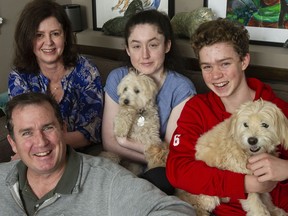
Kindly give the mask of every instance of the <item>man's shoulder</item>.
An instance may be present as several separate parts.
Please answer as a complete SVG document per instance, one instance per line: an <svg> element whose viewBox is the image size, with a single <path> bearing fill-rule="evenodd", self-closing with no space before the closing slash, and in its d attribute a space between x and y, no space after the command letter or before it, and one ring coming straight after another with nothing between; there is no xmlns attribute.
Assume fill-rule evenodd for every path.
<svg viewBox="0 0 288 216"><path fill-rule="evenodd" d="M107 171L107 173L115 174L119 172L120 171L125 171L125 169L123 167L109 159L102 156L93 156L85 154L79 153L82 158L84 168L86 166L88 166L93 169L98 169Z"/></svg>
<svg viewBox="0 0 288 216"><path fill-rule="evenodd" d="M15 160L13 161L5 162L1 162L0 165L0 170L11 170L14 166L15 168L16 164L20 161L19 160Z"/></svg>
<svg viewBox="0 0 288 216"><path fill-rule="evenodd" d="M0 163L0 181L2 184L3 180L7 179L8 175L11 175L12 172L16 171L16 165L18 161L16 160L17 161L4 162Z"/></svg>

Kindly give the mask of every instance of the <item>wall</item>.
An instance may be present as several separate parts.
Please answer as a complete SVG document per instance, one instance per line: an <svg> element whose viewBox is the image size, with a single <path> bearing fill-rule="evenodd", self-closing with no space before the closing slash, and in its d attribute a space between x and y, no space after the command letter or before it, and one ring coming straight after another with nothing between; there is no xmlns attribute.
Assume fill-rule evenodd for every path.
<svg viewBox="0 0 288 216"><path fill-rule="evenodd" d="M180 12L184 11L182 12L190 11L196 8L202 7L203 5L203 0L175 0L175 12L178 13L176 12Z"/></svg>
<svg viewBox="0 0 288 216"><path fill-rule="evenodd" d="M84 26L91 29L93 28L92 13L92 0L69 0L74 4L80 4L82 7L82 12L84 19ZM189 11L199 7L203 6L203 0L174 0L175 2L175 12L185 11ZM64 1L65 3L65 0L57 0L57 2L61 2L60 3ZM108 1L110 0L106 0Z"/></svg>
<svg viewBox="0 0 288 216"><path fill-rule="evenodd" d="M287 48L267 46L253 45L250 46L251 62L252 65L262 66L275 68L288 69L288 63L287 58L288 54L288 50ZM92 10L92 0L71 0L72 3L76 4L80 4L82 7L83 16L85 28L93 29ZM183 11L190 11L197 8L202 7L204 0L175 0L175 13ZM90 41L95 41L96 37L93 36L93 32L89 31L84 31L83 33L79 33L78 37L83 45L91 45Z"/></svg>
<svg viewBox="0 0 288 216"><path fill-rule="evenodd" d="M11 69L11 63L13 52L13 41L14 29L18 18L19 12L29 0L8 0L10 1L4 0L0 0L0 15L4 20L2 25L0 25L0 92L7 91L7 85L8 75Z"/></svg>

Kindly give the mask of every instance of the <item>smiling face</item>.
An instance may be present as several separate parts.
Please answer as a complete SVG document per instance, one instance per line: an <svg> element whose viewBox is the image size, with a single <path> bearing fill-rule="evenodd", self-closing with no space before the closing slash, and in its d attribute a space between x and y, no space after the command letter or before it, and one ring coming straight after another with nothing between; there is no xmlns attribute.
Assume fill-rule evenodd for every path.
<svg viewBox="0 0 288 216"><path fill-rule="evenodd" d="M14 140L9 134L7 138L14 152L18 153L23 162L27 165L28 171L36 175L47 174L52 174L61 170L62 170L65 165L66 146L63 139L66 129L62 128L54 113L53 109L47 101L41 104L36 104L26 105L22 107L15 107L12 113L12 120L14 127L13 131L14 133Z"/></svg>
<svg viewBox="0 0 288 216"><path fill-rule="evenodd" d="M41 65L49 64L53 64L62 61L62 54L64 50L65 44L65 37L62 26L61 25L55 17L49 17L40 23L33 42L33 51L37 59L37 61L41 68Z"/></svg>
<svg viewBox="0 0 288 216"><path fill-rule="evenodd" d="M165 53L169 52L171 44L169 40L166 44L164 35L158 32L158 27L154 25L150 24L139 24L134 26L128 39L128 44L126 49L127 53L130 57L131 62L134 68L144 74L148 75L152 75L164 73L164 65Z"/></svg>
<svg viewBox="0 0 288 216"><path fill-rule="evenodd" d="M248 53L241 62L239 55L235 51L232 45L228 43L217 43L209 46L205 46L199 51L200 66L202 71L202 75L205 82L207 86L221 98L234 97L241 94L242 89L246 89L246 83L244 71L247 67L249 63L250 58Z"/></svg>

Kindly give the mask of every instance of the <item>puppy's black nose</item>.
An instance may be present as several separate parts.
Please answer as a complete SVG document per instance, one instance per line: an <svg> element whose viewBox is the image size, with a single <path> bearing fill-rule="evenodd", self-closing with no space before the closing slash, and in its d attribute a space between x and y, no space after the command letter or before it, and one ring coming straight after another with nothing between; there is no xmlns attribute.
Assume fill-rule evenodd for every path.
<svg viewBox="0 0 288 216"><path fill-rule="evenodd" d="M254 145L258 143L258 139L254 137L249 137L248 140L248 142L250 145Z"/></svg>
<svg viewBox="0 0 288 216"><path fill-rule="evenodd" d="M129 104L129 100L127 99L125 99L124 102L125 105L128 105Z"/></svg>

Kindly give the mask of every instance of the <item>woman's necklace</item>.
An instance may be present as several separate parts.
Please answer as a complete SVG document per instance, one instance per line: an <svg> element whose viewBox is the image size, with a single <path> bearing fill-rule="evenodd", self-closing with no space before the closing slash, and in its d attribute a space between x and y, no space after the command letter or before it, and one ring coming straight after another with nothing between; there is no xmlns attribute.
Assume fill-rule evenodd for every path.
<svg viewBox="0 0 288 216"><path fill-rule="evenodd" d="M56 84L49 83L51 84L49 84L49 88L51 93L58 102L60 102L64 94L64 91L62 87L61 81Z"/></svg>
<svg viewBox="0 0 288 216"><path fill-rule="evenodd" d="M52 92L62 89L62 85L60 80L59 82L55 84L50 82L49 87L50 91Z"/></svg>

